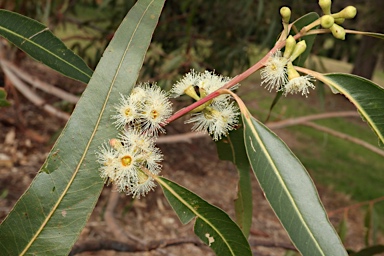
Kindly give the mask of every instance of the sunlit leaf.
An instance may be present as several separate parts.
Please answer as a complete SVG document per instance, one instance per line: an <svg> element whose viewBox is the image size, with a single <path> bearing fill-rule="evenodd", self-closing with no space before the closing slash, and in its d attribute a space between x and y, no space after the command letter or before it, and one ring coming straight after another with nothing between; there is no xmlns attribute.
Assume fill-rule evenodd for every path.
<svg viewBox="0 0 384 256"><path fill-rule="evenodd" d="M169 180L159 177L157 180L162 188L168 201L184 225L189 222L194 218L196 218L194 227L194 231L199 238L206 244L210 246L216 255L225 256L229 255L234 256L243 256L252 255L250 247L244 235L240 229L224 211L208 203L198 196L190 191Z"/></svg>
<svg viewBox="0 0 384 256"><path fill-rule="evenodd" d="M13 12L5 10L0 10L0 35L7 39L19 48L35 59L43 63L53 69L71 78L87 83L92 75L92 71L85 63L82 59L65 46L63 42L51 33L47 27L37 21Z"/></svg>
<svg viewBox="0 0 384 256"><path fill-rule="evenodd" d="M247 238L249 236L250 228L252 221L252 210L253 206L252 197L252 190L250 176L250 165L246 153L244 145L243 134L243 128L239 127L237 130L230 132L228 136L217 143L217 147L219 158L222 160L226 160L230 161L234 163L237 169L239 175L239 179L237 189L237 197L235 201L236 222L243 231L243 232Z"/></svg>
<svg viewBox="0 0 384 256"><path fill-rule="evenodd" d="M65 128L55 144L46 161L28 189L19 200L11 212L0 226L0 252L4 255L68 255L69 251L79 235L91 213L96 203L103 186L103 181L99 176L95 153L103 142L115 136L117 132L111 123L110 116L113 110L113 106L120 97L120 93L129 93L136 81L164 3L165 1L139 0L130 11L121 24L105 52L97 68Z"/></svg>
<svg viewBox="0 0 384 256"><path fill-rule="evenodd" d="M242 113L244 128L244 139L248 157L256 177L268 201L296 247L303 255L347 255L341 241L329 220L321 202L313 182L304 167L283 141L265 126L255 119L247 111Z"/></svg>

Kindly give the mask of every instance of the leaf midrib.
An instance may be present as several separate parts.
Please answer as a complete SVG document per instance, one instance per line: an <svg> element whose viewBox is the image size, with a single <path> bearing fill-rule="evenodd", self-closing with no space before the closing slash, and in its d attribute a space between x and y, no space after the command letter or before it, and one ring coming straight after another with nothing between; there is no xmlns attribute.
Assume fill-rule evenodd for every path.
<svg viewBox="0 0 384 256"><path fill-rule="evenodd" d="M233 251L231 247L227 242L224 236L218 231L214 225L205 218L202 216L188 203L166 183L161 179L159 178L155 179L164 187L166 187L172 194L173 195L189 209L199 218L211 226L211 227L221 238L227 246L227 247L230 251L232 256L233 255L236 256Z"/></svg>
<svg viewBox="0 0 384 256"><path fill-rule="evenodd" d="M66 187L49 214L46 217L42 224L25 248L19 255L24 255L27 251L32 245L48 222L49 220L55 212L64 197L71 186L84 160L89 148L98 128L105 109L110 95L116 79L118 75L124 59L130 47L132 41L138 28L141 24L143 18L154 1L152 0L147 6L135 28L125 50L111 83L110 89L108 91L106 99L102 107L94 129L88 142L86 146L83 154L77 166L76 167L74 172Z"/></svg>
<svg viewBox="0 0 384 256"><path fill-rule="evenodd" d="M46 48L42 47L38 44L37 44L29 38L24 37L20 34L15 33L12 31L2 26L0 26L0 29L21 39L23 39L23 41L28 42L35 46L36 47L41 49L45 52L49 53L52 57L53 56L69 66L83 74L89 78L91 78L92 77L80 69L77 68L77 66L73 65L69 62L57 55L50 51ZM46 30L44 29L39 32ZM49 31L48 29L47 31ZM39 33L38 31L37 33Z"/></svg>
<svg viewBox="0 0 384 256"><path fill-rule="evenodd" d="M374 130L378 136L380 140L384 142L384 136L380 131L376 125L362 106L352 97L350 97L351 94L342 87L338 86L338 85L332 78L328 78L325 74L321 77L323 78L322 81L327 84L334 87L335 88L341 93L347 97L356 107L359 111L362 116L368 121L370 125Z"/></svg>
<svg viewBox="0 0 384 256"><path fill-rule="evenodd" d="M258 132L255 130L253 125L248 123L250 122L249 118L246 118L244 114L245 119L253 133L266 157L278 179L282 185L283 188L288 196L288 197L291 202L291 204L297 213L302 222L310 235L312 239L321 253L325 256L325 255L321 248L310 229L303 217L299 209L286 185L279 172L274 162L271 158L264 144L259 136ZM247 116L250 116L249 112ZM247 140L246 137L245 140Z"/></svg>

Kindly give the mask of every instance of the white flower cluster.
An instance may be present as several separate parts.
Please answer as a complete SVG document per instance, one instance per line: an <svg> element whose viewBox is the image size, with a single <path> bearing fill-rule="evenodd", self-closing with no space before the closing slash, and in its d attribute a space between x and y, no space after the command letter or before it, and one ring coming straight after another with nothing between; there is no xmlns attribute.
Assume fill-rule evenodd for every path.
<svg viewBox="0 0 384 256"><path fill-rule="evenodd" d="M285 96L290 93L293 94L300 93L303 95L307 96L309 93L308 87L314 89L315 87L312 82L314 78L308 75L302 76L296 71L292 63L295 59L305 51L306 47L305 41L301 41L296 44L296 42L292 36L290 35L286 41L286 48L283 57L280 51L275 52L274 54L270 56L264 65L265 66L260 72L262 81L261 85L266 84L266 88L271 92L274 88L277 91L283 91Z"/></svg>
<svg viewBox="0 0 384 256"><path fill-rule="evenodd" d="M167 118L172 114L172 105L164 91L163 91L155 84L143 83L134 88L128 97L122 95L119 103L115 106L116 114L112 115L113 122L118 130L124 129L117 138L113 139L99 147L99 151L96 153L98 162L101 166L99 169L101 177L108 183L114 183L117 187L118 191L137 197L143 196L155 187L155 183L151 175L158 175L161 169L161 162L163 158L161 151L156 147L155 143L158 133L165 131L163 127L166 123Z"/></svg>
<svg viewBox="0 0 384 256"><path fill-rule="evenodd" d="M234 129L238 123L239 109L231 100L231 96L228 94L221 94L194 110L191 119L187 120L186 123L194 123L192 130L200 132L207 132L212 136L215 141L220 140L223 136L227 136L228 132ZM187 73L184 77L175 84L171 90L171 95L174 97L178 97L185 94L196 100L199 100L205 97L209 94L219 89L227 83L230 79L230 78L217 75L212 72L206 71L203 73L196 73L193 69L191 72ZM238 85L231 88L231 89L235 89Z"/></svg>

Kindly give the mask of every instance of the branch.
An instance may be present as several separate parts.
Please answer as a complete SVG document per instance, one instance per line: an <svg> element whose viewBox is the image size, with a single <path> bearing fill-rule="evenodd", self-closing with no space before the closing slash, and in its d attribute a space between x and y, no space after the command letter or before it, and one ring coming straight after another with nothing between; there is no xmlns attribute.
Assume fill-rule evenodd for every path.
<svg viewBox="0 0 384 256"><path fill-rule="evenodd" d="M118 203L120 193L117 192L117 188L114 184L111 190L109 198L105 213L104 214L104 218L107 224L110 228L114 235L114 237L119 238L121 242L125 242L132 241L134 242L136 248L140 248L142 251L146 247L145 243L142 242L142 240L132 235L128 234L121 229L121 225L118 224L114 216L114 212L116 207Z"/></svg>
<svg viewBox="0 0 384 256"><path fill-rule="evenodd" d="M336 215L338 213L345 212L343 211L349 210L353 208L360 208L362 206L372 204L379 202L384 201L384 196L377 198L371 200L358 203L344 207L328 212L328 216Z"/></svg>
<svg viewBox="0 0 384 256"><path fill-rule="evenodd" d="M311 115L288 119L276 122L270 122L266 124L270 129L278 129L290 126L292 126L315 120L331 118L340 117L349 117L347 116L356 117L361 115L355 111L342 111L340 112L331 112Z"/></svg>
<svg viewBox="0 0 384 256"><path fill-rule="evenodd" d="M354 117L360 115L355 111L343 111L339 112L331 112L319 114L304 116L296 118L292 118L276 122L270 122L265 124L271 129L279 129L287 127L301 124L306 122L315 120L331 118L340 117L347 117L349 116ZM176 135L168 135L160 137L156 140L158 144L163 144L183 142L190 143L192 139L196 139L208 136L207 133L201 132L190 132Z"/></svg>
<svg viewBox="0 0 384 256"><path fill-rule="evenodd" d="M4 72L7 77L12 83L26 98L39 107L43 108L45 111L55 116L64 120L68 120L70 116L69 114L58 109L48 104L40 97L34 92L22 81L7 67L3 65L3 61L0 61L0 65L2 68Z"/></svg>
<svg viewBox="0 0 384 256"><path fill-rule="evenodd" d="M71 103L77 103L79 99L79 97L73 95L63 90L52 85L42 81L32 76L16 66L10 62L3 59L2 58L1 63L2 67L6 67L16 75L26 82L30 83L33 86L45 92L67 101Z"/></svg>
<svg viewBox="0 0 384 256"><path fill-rule="evenodd" d="M319 125L311 122L303 122L302 125L308 126L320 131L322 131L343 139L349 141L366 148L367 149L382 156L384 156L384 151L379 148L372 145L364 141L346 134L337 131L324 126Z"/></svg>
<svg viewBox="0 0 384 256"><path fill-rule="evenodd" d="M205 246L202 242L196 238L192 238L184 237L186 238L172 239L167 239L169 240L164 239L152 241L147 247L143 248L135 243L126 243L118 241L111 240L107 240L87 241L83 243L75 245L72 249L69 255L74 255L82 252L89 251L110 250L122 252L141 252L154 250L171 246L182 245L182 244L191 243L197 246Z"/></svg>

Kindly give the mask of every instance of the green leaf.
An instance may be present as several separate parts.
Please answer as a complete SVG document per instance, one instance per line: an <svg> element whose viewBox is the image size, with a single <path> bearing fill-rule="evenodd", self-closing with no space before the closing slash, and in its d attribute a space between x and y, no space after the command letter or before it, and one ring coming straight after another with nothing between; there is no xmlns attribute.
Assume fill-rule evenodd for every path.
<svg viewBox="0 0 384 256"><path fill-rule="evenodd" d="M4 107L12 105L6 100L7 95L6 91L2 88L0 88L0 107Z"/></svg>
<svg viewBox="0 0 384 256"><path fill-rule="evenodd" d="M237 256L243 256L252 255L250 247L244 235L240 229L224 211L208 203L198 196L185 188L171 181L158 176L157 180L162 188L165 196L183 224L190 222L195 216L196 219L194 227L194 231L196 234L203 242L211 247L217 255L224 256L228 255Z"/></svg>
<svg viewBox="0 0 384 256"><path fill-rule="evenodd" d="M316 33L315 35L308 35L301 38L301 39L306 41L306 47L307 45L305 52L300 55L294 62L294 65L299 66L303 66L311 51L314 41L316 37ZM319 17L318 13L312 12L305 15L293 22L294 25L298 32L299 31L305 26L308 25L319 18ZM294 31L290 30L294 35ZM315 30L318 26L314 28Z"/></svg>
<svg viewBox="0 0 384 256"><path fill-rule="evenodd" d="M219 157L222 160L226 160L230 161L234 163L237 169L239 175L239 179L237 189L237 197L235 201L236 222L243 231L244 235L247 237L249 236L252 219L253 202L252 201L252 190L250 176L250 165L246 153L244 145L243 132L242 124L237 130L231 131L227 137L216 143Z"/></svg>
<svg viewBox="0 0 384 256"><path fill-rule="evenodd" d="M249 111L242 114L244 126L244 139L248 157L256 177L268 201L296 247L303 255L347 255L347 254L336 232L330 222L320 200L313 182L305 169L301 163L280 138L258 121L249 115Z"/></svg>
<svg viewBox="0 0 384 256"><path fill-rule="evenodd" d="M82 59L65 46L63 42L52 34L44 25L34 20L19 14L5 10L0 10L0 35L4 37L33 58L41 62L55 70L71 78L87 83L91 77L93 72L85 63Z"/></svg>
<svg viewBox="0 0 384 256"><path fill-rule="evenodd" d="M111 123L110 115L113 113L114 105L120 97L120 93L128 94L135 84L153 33L165 1L139 0L124 19L105 52L97 68L65 128L57 141L40 171L26 192L19 200L11 212L0 226L0 252L5 255L67 255L70 249L76 240L90 215L96 203L103 186L103 182L99 175L95 152L102 143L116 136L117 132Z"/></svg>
<svg viewBox="0 0 384 256"><path fill-rule="evenodd" d="M370 126L379 139L379 144L384 143L384 120L383 116L384 110L384 89L367 79L357 76L348 74L334 73L324 75L316 72L312 74L317 79L321 81L342 94L350 100L356 107L362 117Z"/></svg>

